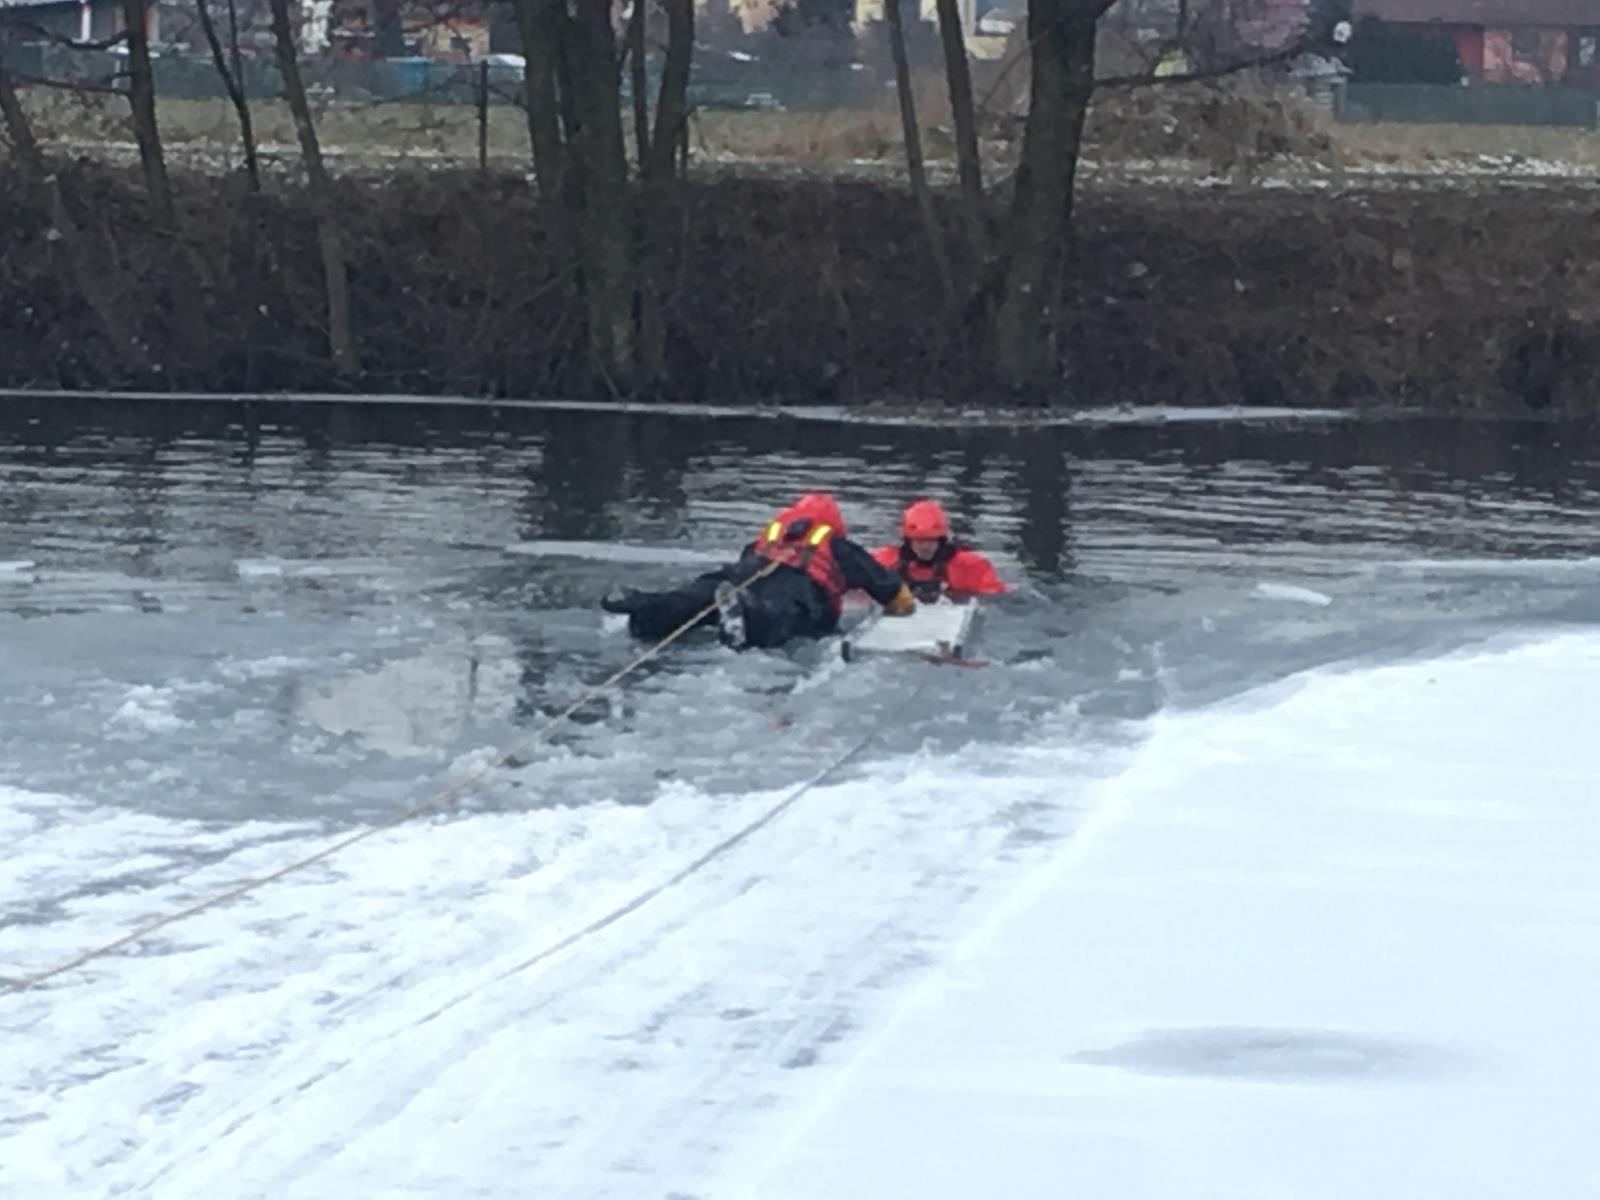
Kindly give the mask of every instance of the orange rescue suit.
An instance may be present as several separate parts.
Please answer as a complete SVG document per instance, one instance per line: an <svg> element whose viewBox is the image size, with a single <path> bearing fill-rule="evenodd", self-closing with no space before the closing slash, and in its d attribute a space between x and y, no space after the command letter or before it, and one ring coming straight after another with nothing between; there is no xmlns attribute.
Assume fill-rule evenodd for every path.
<svg viewBox="0 0 1600 1200"><path fill-rule="evenodd" d="M782 514L768 525L752 549L762 557L802 571L822 588L837 617L842 609L843 597L849 586L833 554L831 543L836 531L829 524L816 522L807 515L791 509Z"/></svg>

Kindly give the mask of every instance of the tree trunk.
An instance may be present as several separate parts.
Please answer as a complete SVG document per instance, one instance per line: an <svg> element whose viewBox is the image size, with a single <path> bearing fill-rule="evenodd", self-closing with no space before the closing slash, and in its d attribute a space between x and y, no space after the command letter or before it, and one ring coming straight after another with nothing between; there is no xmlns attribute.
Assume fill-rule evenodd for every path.
<svg viewBox="0 0 1600 1200"><path fill-rule="evenodd" d="M566 201L567 171L566 151L562 141L561 103L558 97L559 49L565 15L563 0L516 0L516 10L526 63L524 83L527 119L538 187L548 213L555 214ZM552 237L561 239L561 229L552 229Z"/></svg>
<svg viewBox="0 0 1600 1200"><path fill-rule="evenodd" d="M148 369L148 360L135 336L129 315L118 302L113 281L120 272L94 253L80 224L72 217L62 193L63 181L48 169L8 70L0 63L0 115L17 164L48 210L55 242L59 245L73 280L98 321L111 349L124 369L140 374Z"/></svg>
<svg viewBox="0 0 1600 1200"><path fill-rule="evenodd" d="M695 35L694 0L664 0L668 19L668 41L657 105L649 177L662 180L672 175L675 152L683 136L688 115L687 90L691 69Z"/></svg>
<svg viewBox="0 0 1600 1200"><path fill-rule="evenodd" d="M18 161L37 176L43 172L43 158L26 112L21 103L9 71L0 60L0 115L3 119L8 140Z"/></svg>
<svg viewBox="0 0 1600 1200"><path fill-rule="evenodd" d="M645 24L646 0L633 0L628 32L628 52L630 71L637 171L643 177L647 176L650 169L650 130L647 89Z"/></svg>
<svg viewBox="0 0 1600 1200"><path fill-rule="evenodd" d="M373 0L372 11L372 26L374 37L374 47L380 57L389 58L405 55L404 34L401 10L401 0Z"/></svg>
<svg viewBox="0 0 1600 1200"><path fill-rule="evenodd" d="M155 92L146 25L149 0L122 0L128 47L129 93L135 135L139 147L144 176L156 219L164 225L173 226L175 217L173 202L156 117Z"/></svg>
<svg viewBox="0 0 1600 1200"><path fill-rule="evenodd" d="M208 0L196 0L198 16L213 59L213 64L236 111L239 122L247 175L253 191L260 191L259 167L251 111L243 89L243 74L238 39L236 0L228 0L230 25L231 67L229 55L225 53L210 13Z"/></svg>
<svg viewBox="0 0 1600 1200"><path fill-rule="evenodd" d="M633 276L635 229L619 84L619 65L608 0L516 0L527 65L528 120L541 196L545 204L558 272L575 281L581 294L586 348L593 377L615 394L634 383L637 360Z"/></svg>
<svg viewBox="0 0 1600 1200"><path fill-rule="evenodd" d="M336 216L332 185L323 162L310 106L298 67L298 61L287 0L270 0L277 59L301 146L316 218L326 286L328 341L333 364L341 376L353 376L359 369L352 329L346 262Z"/></svg>
<svg viewBox="0 0 1600 1200"><path fill-rule="evenodd" d="M1002 379L1015 388L1035 389L1047 386L1056 375L1056 335L1070 233L1075 177L1084 123L1094 86L1095 28L1101 9L1100 0L1029 0L1029 34L1033 49L1029 107L1012 208L1012 233L995 330L996 358Z"/></svg>
<svg viewBox="0 0 1600 1200"><path fill-rule="evenodd" d="M982 173L978 147L971 77L958 4L958 0L937 0L937 13L945 61L964 217L967 228L969 258L975 280L987 255L987 236L984 215Z"/></svg>
<svg viewBox="0 0 1600 1200"><path fill-rule="evenodd" d="M608 0L577 0L571 31L568 66L572 83L573 149L579 164L581 193L578 220L589 347L594 367L612 391L620 389L632 374L634 355L629 184L623 142L617 59Z"/></svg>
<svg viewBox="0 0 1600 1200"><path fill-rule="evenodd" d="M954 284L944 238L928 186L911 81L900 0L885 0L884 6L902 124L908 175L913 195L917 204L944 292L946 307L953 310L956 304Z"/></svg>
<svg viewBox="0 0 1600 1200"><path fill-rule="evenodd" d="M677 152L687 118L687 89L695 32L693 0L667 0L668 41L657 103L654 135L641 161L642 193L638 217L638 372L641 383L654 385L663 379L666 353L668 296L671 290L668 278L671 262L669 226L676 208L678 187Z"/></svg>

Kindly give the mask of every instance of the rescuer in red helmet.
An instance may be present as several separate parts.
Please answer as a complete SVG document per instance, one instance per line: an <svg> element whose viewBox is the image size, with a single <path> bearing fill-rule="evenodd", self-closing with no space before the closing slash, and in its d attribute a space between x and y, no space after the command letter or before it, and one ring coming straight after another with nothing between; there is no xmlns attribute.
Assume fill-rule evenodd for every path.
<svg viewBox="0 0 1600 1200"><path fill-rule="evenodd" d="M865 548L848 538L845 522L834 498L824 491L807 494L767 523L735 564L705 574L676 589L652 593L626 589L602 600L603 610L628 615L630 634L645 641L658 641L716 603L717 608L702 618L700 624L717 623L722 641L735 647L776 647L796 637L823 637L837 628L845 592L860 589L894 616L912 612L916 603L901 576L891 567L881 566ZM736 586L759 575L743 591Z"/></svg>
<svg viewBox="0 0 1600 1200"><path fill-rule="evenodd" d="M874 550L873 556L880 565L898 571L918 600L928 601L944 594L960 597L1006 593L1009 588L998 576L993 565L985 556L952 540L949 519L942 506L929 498L913 502L905 511L902 520L902 539L899 543Z"/></svg>

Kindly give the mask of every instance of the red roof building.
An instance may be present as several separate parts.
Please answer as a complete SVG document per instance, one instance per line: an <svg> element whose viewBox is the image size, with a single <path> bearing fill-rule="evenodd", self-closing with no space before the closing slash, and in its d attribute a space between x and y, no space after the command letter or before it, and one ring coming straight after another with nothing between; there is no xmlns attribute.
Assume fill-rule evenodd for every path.
<svg viewBox="0 0 1600 1200"><path fill-rule="evenodd" d="M1387 24L1423 27L1450 32L1470 82L1480 84L1560 85L1600 90L1600 64L1597 60L1597 41L1600 37L1600 0L1354 0L1353 16L1375 18Z"/></svg>

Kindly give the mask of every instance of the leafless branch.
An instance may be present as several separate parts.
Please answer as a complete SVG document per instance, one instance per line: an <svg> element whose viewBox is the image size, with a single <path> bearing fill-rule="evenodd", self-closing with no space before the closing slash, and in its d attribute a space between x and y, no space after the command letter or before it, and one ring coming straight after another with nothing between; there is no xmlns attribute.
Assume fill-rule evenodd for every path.
<svg viewBox="0 0 1600 1200"><path fill-rule="evenodd" d="M1304 35L1281 49L1199 70L1166 75L1145 74L1117 76L1096 80L1095 89L1105 89L1175 85L1216 80L1253 69L1290 62L1304 54L1329 48L1330 42L1327 31L1319 29Z"/></svg>
<svg viewBox="0 0 1600 1200"><path fill-rule="evenodd" d="M238 23L234 0L229 0L231 41L233 53L231 66L209 11L208 0L196 0L199 19L213 59L213 64L239 119L247 173L253 190L260 191L260 180L253 126L249 105L243 89L243 75L238 44Z"/></svg>
<svg viewBox="0 0 1600 1200"><path fill-rule="evenodd" d="M1317 24L1285 47L1259 56L1249 57L1202 70L1159 76L1152 73L1109 77L1095 80L1095 89L1109 89L1193 83L1219 79L1253 69L1291 61L1305 53L1328 49L1332 43L1332 28L1326 24ZM1048 34L1048 29L1034 35L1006 61L978 104L979 111L988 115L992 100L1016 65L1031 56L1035 46ZM1096 0L1099 13L1102 17L1111 5Z"/></svg>

